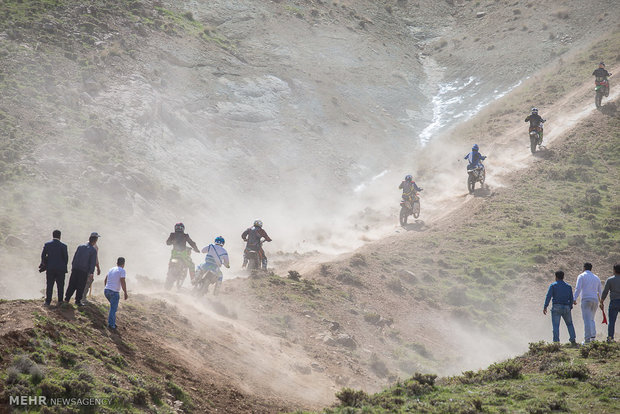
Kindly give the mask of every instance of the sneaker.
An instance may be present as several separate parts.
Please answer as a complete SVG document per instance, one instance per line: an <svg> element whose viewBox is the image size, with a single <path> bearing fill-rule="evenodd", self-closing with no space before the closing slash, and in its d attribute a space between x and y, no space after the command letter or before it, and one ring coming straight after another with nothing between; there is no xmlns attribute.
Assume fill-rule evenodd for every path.
<svg viewBox="0 0 620 414"><path fill-rule="evenodd" d="M85 306L85 302L84 304L82 301L78 301L77 303L76 301L76 305L79 307L81 307Z"/></svg>
<svg viewBox="0 0 620 414"><path fill-rule="evenodd" d="M84 304L86 304L90 303L87 299L83 299L80 301Z"/></svg>
<svg viewBox="0 0 620 414"><path fill-rule="evenodd" d="M574 340L570 340L572 341L568 341L570 342L570 346L578 346L577 342Z"/></svg>
<svg viewBox="0 0 620 414"><path fill-rule="evenodd" d="M46 307L50 307L51 303L49 302L44 302L43 306Z"/></svg>
<svg viewBox="0 0 620 414"><path fill-rule="evenodd" d="M612 337L608 337L606 341L609 343L613 343L614 342L614 338Z"/></svg>

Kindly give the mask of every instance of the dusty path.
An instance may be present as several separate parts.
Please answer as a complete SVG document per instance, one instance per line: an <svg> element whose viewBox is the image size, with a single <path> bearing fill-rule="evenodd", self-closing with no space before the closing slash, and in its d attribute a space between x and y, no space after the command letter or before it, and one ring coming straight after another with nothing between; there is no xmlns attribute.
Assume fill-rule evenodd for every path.
<svg viewBox="0 0 620 414"><path fill-rule="evenodd" d="M425 190L422 194L422 217L404 229L397 225L398 217L393 215L386 217L381 231L375 232L373 240L367 240L373 242L404 233L425 231L431 228L439 229L445 226L454 226L466 218L470 206L484 201L484 197L488 195L496 188L510 185L505 181L509 174L528 167L536 160L537 155L531 155L527 138L527 126L520 117L512 125L506 128L504 132L485 147L484 154L489 157L485 163L487 170L486 190L477 190L474 195L467 194L465 190L466 175L463 171L464 163L454 166L447 163L445 168L434 173L436 180L424 184ZM540 109L547 122L545 126L544 146L552 146L554 142L579 122L597 110L594 104L593 79L588 79L577 88L554 104ZM296 269L305 272L313 272L318 264L349 256L353 253L331 255L317 252L298 259L290 259L275 264L276 272L283 273L290 269ZM610 97L604 99L603 105L616 99L620 94L620 87L613 88L613 81ZM609 69L612 73L620 71L620 65ZM442 159L437 165L446 161Z"/></svg>

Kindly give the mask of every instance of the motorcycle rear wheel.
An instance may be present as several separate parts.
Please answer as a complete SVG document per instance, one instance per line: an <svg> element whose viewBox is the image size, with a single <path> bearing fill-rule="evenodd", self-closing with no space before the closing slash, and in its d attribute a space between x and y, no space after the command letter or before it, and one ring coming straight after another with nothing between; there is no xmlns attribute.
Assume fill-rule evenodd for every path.
<svg viewBox="0 0 620 414"><path fill-rule="evenodd" d="M473 174L469 174L468 179L467 186L468 184L468 190L469 194L473 194L475 187L475 181L472 175Z"/></svg>
<svg viewBox="0 0 620 414"><path fill-rule="evenodd" d="M533 155L536 151L536 149L538 138L535 136L530 135L530 146L531 152Z"/></svg>
<svg viewBox="0 0 620 414"><path fill-rule="evenodd" d="M402 207L401 208L399 218L400 224L401 226L405 226L407 223L409 213L407 208L404 206Z"/></svg>
<svg viewBox="0 0 620 414"><path fill-rule="evenodd" d="M600 108L602 104L602 101L603 93L599 91L597 91L595 97L595 102L596 108Z"/></svg>

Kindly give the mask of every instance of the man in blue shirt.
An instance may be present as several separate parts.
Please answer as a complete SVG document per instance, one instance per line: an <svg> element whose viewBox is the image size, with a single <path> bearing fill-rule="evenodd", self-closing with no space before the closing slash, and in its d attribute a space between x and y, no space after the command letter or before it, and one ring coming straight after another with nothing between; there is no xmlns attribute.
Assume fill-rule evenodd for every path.
<svg viewBox="0 0 620 414"><path fill-rule="evenodd" d="M553 342L559 342L559 331L560 319L563 318L567 326L569 334L569 340L571 344L576 344L576 337L571 315L571 311L573 304L573 294L572 287L568 284L564 282L564 271L557 271L555 274L556 281L549 286L544 305L543 314L547 315L547 309L550 302L553 298L553 303L551 311L553 331Z"/></svg>
<svg viewBox="0 0 620 414"><path fill-rule="evenodd" d="M72 269L68 287L65 296L65 302L69 302L74 292L76 293L76 305L81 306L85 305L82 301L86 282L89 276L93 276L97 260L97 251L94 246L98 239L99 235L96 233L92 233L87 244L80 245L76 250L72 262Z"/></svg>

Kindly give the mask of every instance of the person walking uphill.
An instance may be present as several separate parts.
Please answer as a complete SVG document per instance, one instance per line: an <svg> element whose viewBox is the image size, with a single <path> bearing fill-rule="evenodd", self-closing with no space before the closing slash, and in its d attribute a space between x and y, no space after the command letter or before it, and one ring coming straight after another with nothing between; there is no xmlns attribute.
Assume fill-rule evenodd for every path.
<svg viewBox="0 0 620 414"><path fill-rule="evenodd" d="M560 319L564 318L569 334L569 340L572 344L576 344L576 336L572 319L571 312L573 305L573 291L571 286L564 282L564 271L557 271L555 274L555 282L550 285L546 297L544 305L543 314L547 315L547 309L550 301L553 299L553 303L551 311L553 334L553 342L560 342L559 333Z"/></svg>
<svg viewBox="0 0 620 414"><path fill-rule="evenodd" d="M120 289L122 288L124 295L124 299L127 301L128 297L125 278L126 278L126 273L124 268L125 264L125 258L119 257L117 260L117 266L110 269L104 281L105 285L104 294L110 303L110 309L108 319L108 327L112 329L116 329L116 314L120 298Z"/></svg>
<svg viewBox="0 0 620 414"><path fill-rule="evenodd" d="M76 304L79 306L83 306L82 300L86 283L88 277L93 275L97 260L97 251L94 246L98 238L97 233L91 233L88 243L78 246L74 255L72 262L72 269L68 287L65 297L65 302L69 302L74 292L76 293Z"/></svg>
<svg viewBox="0 0 620 414"><path fill-rule="evenodd" d="M620 308L620 264L615 264L613 268L615 275L607 279L603 291L600 302L600 307L602 311L604 308L604 301L609 293L610 301L608 311L609 316L608 325L608 333L607 342L614 342L615 324Z"/></svg>
<svg viewBox="0 0 620 414"><path fill-rule="evenodd" d="M52 233L53 239L44 245L41 255L41 262L39 268L41 272L46 270L46 289L45 306L49 306L51 303L54 284L57 286L58 304L63 303L63 297L65 280L65 276L67 272L68 258L68 254L67 245L60 241L61 235L61 230L54 230Z"/></svg>
<svg viewBox="0 0 620 414"><path fill-rule="evenodd" d="M584 263L584 272L578 276L576 286L574 297L574 304L575 306L581 293L582 297L581 308L584 322L584 344L590 342L596 338L596 326L594 318L601 294L601 282L598 276L591 272L592 268L592 263Z"/></svg>

